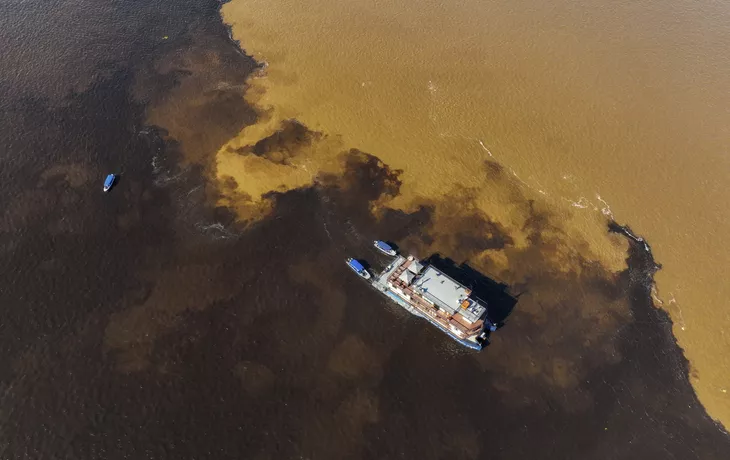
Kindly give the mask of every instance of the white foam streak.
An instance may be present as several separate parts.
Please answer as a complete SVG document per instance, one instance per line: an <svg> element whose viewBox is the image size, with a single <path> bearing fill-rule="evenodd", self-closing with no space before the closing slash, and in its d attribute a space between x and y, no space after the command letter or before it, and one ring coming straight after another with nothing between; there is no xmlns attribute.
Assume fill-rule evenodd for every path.
<svg viewBox="0 0 730 460"><path fill-rule="evenodd" d="M677 301L673 293L669 293L670 298L667 302L661 299L656 285L653 285L651 291L652 298L656 305L663 309L672 313L672 317L676 319L677 324L682 331L686 331L686 323L684 319L682 310ZM669 311L673 309L673 312Z"/></svg>
<svg viewBox="0 0 730 460"><path fill-rule="evenodd" d="M564 198L567 202L571 203L571 206L574 207L581 209L585 209L589 207L593 207L595 211L596 210L598 209L588 200L584 197L580 197L577 202L566 198Z"/></svg>
<svg viewBox="0 0 730 460"><path fill-rule="evenodd" d="M196 226L202 233L210 235L213 239L225 239L232 238L238 236L238 235L232 232L220 223L209 224L207 225L200 223L196 224Z"/></svg>
<svg viewBox="0 0 730 460"><path fill-rule="evenodd" d="M490 149L486 147L482 141L477 139L480 145L488 154L491 158L494 158L494 156L490 150Z"/></svg>
<svg viewBox="0 0 730 460"><path fill-rule="evenodd" d="M601 210L602 213L613 220L615 220L612 212L607 202L598 194L596 194L596 197L604 206Z"/></svg>

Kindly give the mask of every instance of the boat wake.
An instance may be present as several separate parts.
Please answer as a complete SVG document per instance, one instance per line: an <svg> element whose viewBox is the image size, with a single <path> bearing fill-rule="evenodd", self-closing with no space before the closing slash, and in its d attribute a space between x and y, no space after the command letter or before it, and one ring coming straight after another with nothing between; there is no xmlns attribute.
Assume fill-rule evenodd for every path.
<svg viewBox="0 0 730 460"><path fill-rule="evenodd" d="M222 224L221 223L205 224L201 222L196 224L195 226L201 233L210 237L217 240L222 239L230 239L238 237L240 234L233 232Z"/></svg>

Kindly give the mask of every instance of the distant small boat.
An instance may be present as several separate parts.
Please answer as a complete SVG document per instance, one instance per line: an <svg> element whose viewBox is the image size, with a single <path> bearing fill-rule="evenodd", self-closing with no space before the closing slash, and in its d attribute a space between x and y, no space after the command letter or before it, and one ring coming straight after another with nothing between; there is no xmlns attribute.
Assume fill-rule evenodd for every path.
<svg viewBox="0 0 730 460"><path fill-rule="evenodd" d="M352 258L348 258L346 261L347 265L351 269L361 277L367 280L371 277L370 273L366 270L362 264L356 260Z"/></svg>
<svg viewBox="0 0 730 460"><path fill-rule="evenodd" d="M110 174L106 177L103 188L103 192L107 192L111 189L115 182L116 178L115 174Z"/></svg>
<svg viewBox="0 0 730 460"><path fill-rule="evenodd" d="M374 242L374 247L384 254L388 255L389 256L393 256L393 257L397 255L397 252L388 244L382 241L378 240L377 240L375 241Z"/></svg>

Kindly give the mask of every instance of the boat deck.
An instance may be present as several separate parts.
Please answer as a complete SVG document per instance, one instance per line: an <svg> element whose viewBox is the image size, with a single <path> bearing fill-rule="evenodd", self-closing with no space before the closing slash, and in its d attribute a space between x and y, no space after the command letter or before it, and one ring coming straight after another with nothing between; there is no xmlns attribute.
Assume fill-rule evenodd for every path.
<svg viewBox="0 0 730 460"><path fill-rule="evenodd" d="M387 281L390 276L401 266L406 259L402 256L398 255L379 275L375 276L372 282L373 286L382 291L387 291Z"/></svg>
<svg viewBox="0 0 730 460"><path fill-rule="evenodd" d="M414 261L399 255L380 273L372 278L371 284L382 293L402 307L414 315L425 319L446 333L453 339L467 347L478 350L482 350L482 344L476 341L475 337L465 338L459 337L449 330L447 318L440 318L435 308L422 299L420 293L415 292L410 285L408 286L396 279L402 273L407 270ZM410 297L410 300L403 297L389 288L387 284L389 280Z"/></svg>

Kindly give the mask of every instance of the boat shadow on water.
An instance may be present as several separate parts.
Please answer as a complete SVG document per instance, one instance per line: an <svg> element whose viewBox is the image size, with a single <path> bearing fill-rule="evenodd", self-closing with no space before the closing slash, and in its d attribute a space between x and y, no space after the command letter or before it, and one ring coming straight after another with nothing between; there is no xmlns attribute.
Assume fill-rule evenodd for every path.
<svg viewBox="0 0 730 460"><path fill-rule="evenodd" d="M371 273L375 270L374 269L367 259L353 258L353 261L357 262L366 270Z"/></svg>
<svg viewBox="0 0 730 460"><path fill-rule="evenodd" d="M471 289L472 293L470 297L480 300L487 305L487 318L499 328L503 327L518 301L517 297L510 292L509 286L488 277L470 266L466 263L458 264L451 259L444 257L437 253L432 255L425 260L427 264L432 265L453 279Z"/></svg>
<svg viewBox="0 0 730 460"><path fill-rule="evenodd" d="M401 250L397 244L391 241L387 240L383 241L387 244L394 250L398 253L401 253Z"/></svg>

